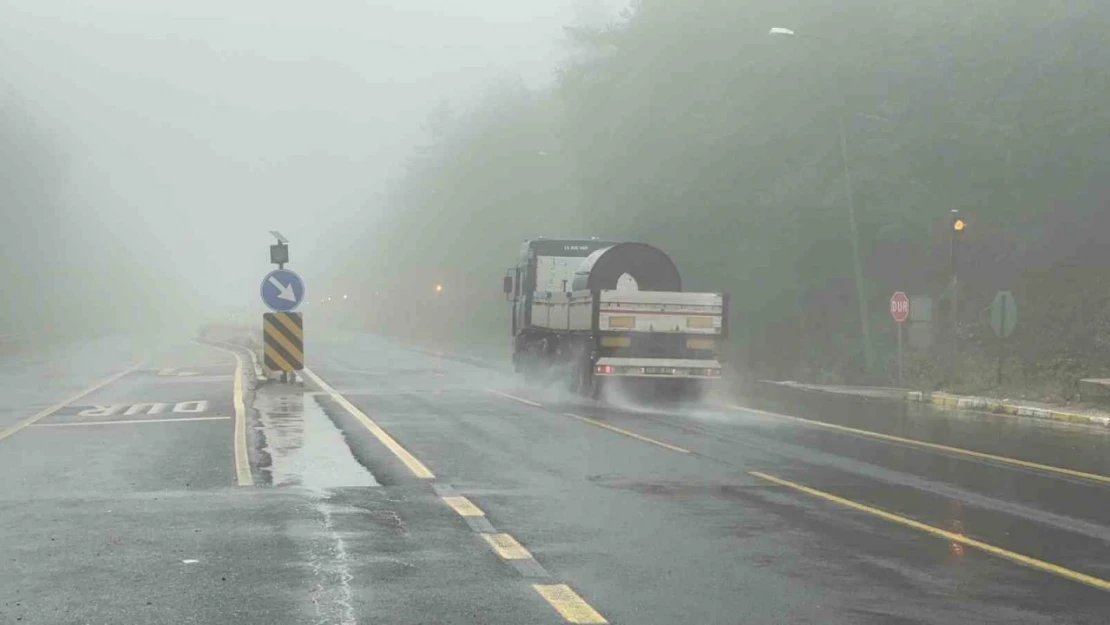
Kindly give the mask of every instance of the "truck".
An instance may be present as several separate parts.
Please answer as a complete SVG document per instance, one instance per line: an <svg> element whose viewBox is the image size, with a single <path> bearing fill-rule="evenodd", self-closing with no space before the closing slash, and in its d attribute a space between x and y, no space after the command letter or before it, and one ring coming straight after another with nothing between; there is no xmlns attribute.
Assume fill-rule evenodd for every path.
<svg viewBox="0 0 1110 625"><path fill-rule="evenodd" d="M604 241L597 239L554 239L538 238L524 241L516 266L509 269L503 279L503 291L511 305L512 362L515 371L530 378L557 382L580 394L598 398L610 387L624 388L638 398L644 395L685 399L700 397L711 383L722 376L719 348L728 335L729 297L725 293L684 292L678 267L664 251L645 243Z"/></svg>

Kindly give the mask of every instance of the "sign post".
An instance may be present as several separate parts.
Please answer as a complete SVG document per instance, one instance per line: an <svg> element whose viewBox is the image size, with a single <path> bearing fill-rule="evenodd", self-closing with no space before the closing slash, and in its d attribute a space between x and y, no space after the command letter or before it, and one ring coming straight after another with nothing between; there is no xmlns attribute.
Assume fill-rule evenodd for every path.
<svg viewBox="0 0 1110 625"><path fill-rule="evenodd" d="M897 325L897 349L898 371L898 382L900 388L903 384L903 324L910 315L910 301L907 295L903 291L898 291L891 296L890 303L890 308L891 314Z"/></svg>
<svg viewBox="0 0 1110 625"><path fill-rule="evenodd" d="M264 362L271 371L281 371L281 381L295 382L295 371L303 370L303 314L294 311L304 301L306 292L304 282L299 275L290 270L284 269L284 265L289 262L288 240L277 231L270 231L279 243L270 247L271 262L279 267L263 277L260 287L260 295L264 304L274 312L265 314L263 318Z"/></svg>
<svg viewBox="0 0 1110 625"><path fill-rule="evenodd" d="M1011 291L998 291L990 307L990 325L998 340L997 373L997 385L1002 386L1003 362L1003 341L1013 333L1017 322L1017 310L1016 301Z"/></svg>

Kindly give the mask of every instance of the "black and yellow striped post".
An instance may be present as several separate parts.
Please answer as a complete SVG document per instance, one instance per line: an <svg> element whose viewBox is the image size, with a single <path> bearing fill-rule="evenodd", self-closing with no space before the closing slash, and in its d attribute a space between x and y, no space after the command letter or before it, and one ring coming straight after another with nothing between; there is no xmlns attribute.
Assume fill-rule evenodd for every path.
<svg viewBox="0 0 1110 625"><path fill-rule="evenodd" d="M304 369L303 322L302 314L298 312L288 313L265 313L263 321L264 349L264 363L269 370L287 373Z"/></svg>

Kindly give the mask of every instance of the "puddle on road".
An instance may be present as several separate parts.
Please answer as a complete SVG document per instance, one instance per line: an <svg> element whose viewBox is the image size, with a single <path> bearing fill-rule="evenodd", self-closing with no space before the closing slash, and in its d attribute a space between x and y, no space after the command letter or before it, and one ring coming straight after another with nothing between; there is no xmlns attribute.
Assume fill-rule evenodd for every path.
<svg viewBox="0 0 1110 625"><path fill-rule="evenodd" d="M299 486L315 490L325 490L333 488L379 486L374 476L356 461L345 441L342 433L322 410L315 395L291 389L265 388L255 395L254 407L257 411L271 463L270 471L273 486Z"/></svg>

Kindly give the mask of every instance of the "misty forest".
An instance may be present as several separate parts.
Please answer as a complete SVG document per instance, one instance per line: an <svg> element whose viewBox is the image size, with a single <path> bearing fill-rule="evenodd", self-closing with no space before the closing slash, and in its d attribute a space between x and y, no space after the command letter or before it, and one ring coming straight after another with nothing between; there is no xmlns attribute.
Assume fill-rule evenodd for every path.
<svg viewBox="0 0 1110 625"><path fill-rule="evenodd" d="M1104 2L939 1L638 0L619 15L568 22L563 30L571 48L548 83L539 87L508 75L491 82L473 102L443 97L423 102L424 129L420 144L395 156L403 165L376 194L351 185L360 205L337 224L334 241L316 248L331 256L312 279L334 292L363 294L357 306L305 309L320 320L427 344L508 347L508 309L499 287L524 238L583 236L650 242L674 256L689 289L731 293L731 335L725 354L736 377L889 384L894 381L895 328L887 304L892 291L934 298L934 340L907 353L907 385L975 392L995 385L995 356L1007 359L1007 384L1055 397L1070 396L1076 379L1110 373L1109 207L1110 49L1105 44L1110 5ZM37 120L35 102L10 91L0 103L0 186L4 251L0 334L61 329L73 319L101 319L86 331L113 332L176 307L171 297L145 303L134 320L94 295L109 272L125 272L130 294L156 288L156 270L136 263L124 240L86 235L97 219L57 192L71 166L68 147ZM988 327L986 310L997 290L1012 290L1022 313L1015 336L999 345ZM848 207L854 205L872 363L862 346ZM958 318L951 319L950 214L954 208L968 222L958 249ZM769 36L771 27L793 28L797 35Z"/></svg>

